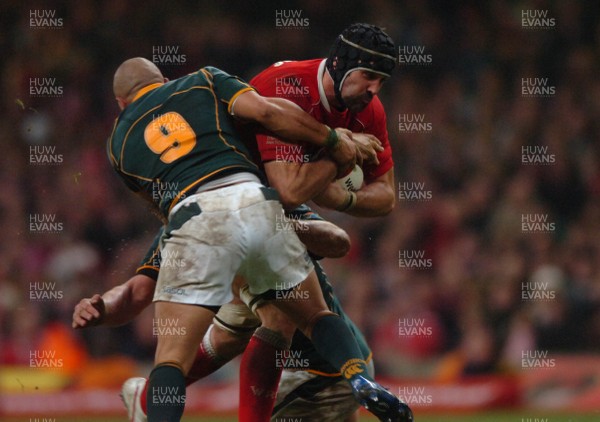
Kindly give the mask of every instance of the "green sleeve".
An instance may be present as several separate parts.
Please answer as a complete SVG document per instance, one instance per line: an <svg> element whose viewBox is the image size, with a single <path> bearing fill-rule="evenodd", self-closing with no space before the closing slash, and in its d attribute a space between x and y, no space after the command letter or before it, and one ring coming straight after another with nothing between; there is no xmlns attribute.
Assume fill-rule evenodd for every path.
<svg viewBox="0 0 600 422"><path fill-rule="evenodd" d="M160 262L161 260L159 243L164 231L164 227L161 227L158 232L153 241L151 246L146 253L144 257L141 261L135 273L145 275L155 280L159 279L158 278L158 274L160 269Z"/></svg>
<svg viewBox="0 0 600 422"><path fill-rule="evenodd" d="M221 70L214 67L205 67L204 71L208 73L208 77L212 79L214 90L219 100L227 104L229 113L231 113L231 107L237 97L243 93L254 89L247 83L240 78L229 74Z"/></svg>
<svg viewBox="0 0 600 422"><path fill-rule="evenodd" d="M287 216L296 220L312 220L323 221L323 218L319 214L314 211L308 206L306 204L302 204L295 209L287 211L285 211Z"/></svg>

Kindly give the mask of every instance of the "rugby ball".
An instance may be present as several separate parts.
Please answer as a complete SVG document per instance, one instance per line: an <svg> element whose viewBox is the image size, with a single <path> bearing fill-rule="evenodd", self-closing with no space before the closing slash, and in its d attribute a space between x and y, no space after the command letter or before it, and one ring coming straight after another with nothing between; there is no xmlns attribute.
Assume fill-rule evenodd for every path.
<svg viewBox="0 0 600 422"><path fill-rule="evenodd" d="M364 179L364 175L362 169L356 164L354 168L350 173L336 181L339 184L346 190L351 191L358 191L361 187L363 183Z"/></svg>

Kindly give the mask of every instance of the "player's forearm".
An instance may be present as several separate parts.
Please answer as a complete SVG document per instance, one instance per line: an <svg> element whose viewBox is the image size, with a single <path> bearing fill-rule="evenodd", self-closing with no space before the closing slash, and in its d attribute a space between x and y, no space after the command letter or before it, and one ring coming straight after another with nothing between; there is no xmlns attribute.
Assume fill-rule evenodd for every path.
<svg viewBox="0 0 600 422"><path fill-rule="evenodd" d="M146 276L136 275L125 283L115 287L102 295L105 306L105 313L101 323L107 326L117 326L125 324L129 322L145 309L152 301L154 286L154 281Z"/></svg>
<svg viewBox="0 0 600 422"><path fill-rule="evenodd" d="M378 180L367 185L363 185L361 189L353 193L356 197L351 208L347 208L348 202L348 198L352 194L336 183L332 183L322 192L314 198L314 202L323 207L344 212L351 215L359 217L370 217L385 216L391 212L395 204L395 197L393 185L386 180Z"/></svg>
<svg viewBox="0 0 600 422"><path fill-rule="evenodd" d="M395 194L393 188L386 184L381 182L377 182L363 186L359 191L355 192L356 196L356 203L353 208L345 212L349 214L358 217L371 217L384 216L390 213L393 209L395 205Z"/></svg>
<svg viewBox="0 0 600 422"><path fill-rule="evenodd" d="M296 232L299 238L306 246L307 250L316 255L329 258L339 258L345 256L348 252L350 248L350 237L343 229L327 221L301 221L297 222Z"/></svg>
<svg viewBox="0 0 600 422"><path fill-rule="evenodd" d="M322 159L317 161L302 164L281 162L270 162L265 164L265 170L271 186L278 190L282 204L287 209L292 209L308 201L323 190L323 188L333 181L337 172L337 167L333 162L328 159Z"/></svg>
<svg viewBox="0 0 600 422"><path fill-rule="evenodd" d="M306 142L318 146L325 147L328 138L330 129L325 125L320 123L311 116L302 110L299 106L292 102L281 98L265 98L268 104L265 108L265 112L261 115L259 123L278 136L291 142Z"/></svg>

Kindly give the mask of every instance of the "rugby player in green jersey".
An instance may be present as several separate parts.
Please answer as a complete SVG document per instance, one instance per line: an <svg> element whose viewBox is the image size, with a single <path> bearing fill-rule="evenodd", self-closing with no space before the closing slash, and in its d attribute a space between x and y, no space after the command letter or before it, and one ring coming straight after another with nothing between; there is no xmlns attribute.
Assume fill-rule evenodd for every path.
<svg viewBox="0 0 600 422"><path fill-rule="evenodd" d="M188 335L178 337L159 335L154 368L150 375L147 398L149 422L180 421L185 405L185 376L193 363L196 350L208 327L217 308L232 300L231 286L234 275L239 274L247 280L249 293L256 296L270 291L296 289L308 300L271 301L313 342L315 347L351 385L358 400L382 420L396 420L401 411L399 400L373 381L355 339L340 317L328 310L319 288L317 278L305 249L293 231L275 230L275 220L283 211L275 193L260 184L260 173L234 129L232 116L260 124L279 138L328 146L330 154L340 165L330 161L309 182L325 185L354 165L354 153L344 156L343 151L353 151L349 130L332 129L318 123L285 100L260 98L247 84L217 69L208 67L182 78L166 83L158 68L147 60L138 58L126 61L116 71L113 86L121 110L108 145L108 153L113 166L129 188L150 200L167 222L160 251L172 256L179 255L189 264L185 269L170 267L160 271L154 296L156 318L162 320L173 319L186 328Z"/></svg>
<svg viewBox="0 0 600 422"><path fill-rule="evenodd" d="M287 345L282 350L278 361L283 371L272 421L288 418L298 418L305 420L316 417L322 422L355 421L358 405L353 397L352 392L339 373L318 354L310 342L303 334L296 330L289 351ZM160 269L161 259L158 244L161 230L132 278L103 294L81 300L74 310L72 328L83 328L96 325L117 326L127 323L150 304ZM365 360L372 368L371 353L361 332L344 312L319 262L320 256L334 258L344 256L350 247L350 241L346 232L333 224L324 220L305 205L287 213L289 220L295 224L300 238L307 246L317 274L322 292L329 309L343 319L356 338ZM251 313L243 310L244 305L239 300L221 307L200 346L196 360L186 378L187 386L213 372L243 351L255 329L261 323ZM142 393L147 380L143 378L132 378L127 381L123 389L123 399L127 406L129 420L133 422L146 422L146 402ZM265 367L264 371L274 371L273 367ZM173 264L167 257L165 265Z"/></svg>

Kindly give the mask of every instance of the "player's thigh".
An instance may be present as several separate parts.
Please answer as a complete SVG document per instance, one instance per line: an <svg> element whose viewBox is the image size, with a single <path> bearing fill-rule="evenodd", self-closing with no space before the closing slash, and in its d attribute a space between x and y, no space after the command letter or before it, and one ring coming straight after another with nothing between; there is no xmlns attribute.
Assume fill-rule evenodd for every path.
<svg viewBox="0 0 600 422"><path fill-rule="evenodd" d="M200 306L160 301L155 303L155 316L153 320L153 333L157 338L157 345L155 359L156 364L167 362L175 362L181 366L186 374L192 365L200 342L212 320L214 313L207 309Z"/></svg>
<svg viewBox="0 0 600 422"><path fill-rule="evenodd" d="M230 301L233 297L231 290L232 280L242 261L242 251L236 236L239 231L235 211L201 211L197 203L192 201L196 195L188 199L189 207L183 206L172 213L169 225L161 243L161 266L153 301L165 301L210 306L220 306ZM195 209L197 213L190 216L190 208Z"/></svg>
<svg viewBox="0 0 600 422"><path fill-rule="evenodd" d="M243 239L247 239L249 249L239 273L246 279L251 293L257 296L270 290L285 290L295 287L304 280L314 268L304 245L299 239L290 223L284 221L283 209L278 201L268 200L240 211L244 229Z"/></svg>
<svg viewBox="0 0 600 422"><path fill-rule="evenodd" d="M330 312L326 304L315 272L313 270L303 282L293 289L293 295L291 298L286 295L269 301L276 307L289 317L292 323L306 335L310 338L310 330L315 321L318 316L322 316L325 312Z"/></svg>

